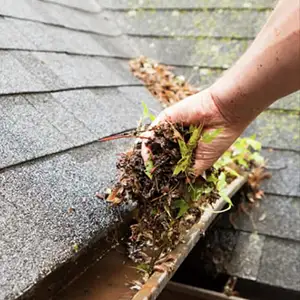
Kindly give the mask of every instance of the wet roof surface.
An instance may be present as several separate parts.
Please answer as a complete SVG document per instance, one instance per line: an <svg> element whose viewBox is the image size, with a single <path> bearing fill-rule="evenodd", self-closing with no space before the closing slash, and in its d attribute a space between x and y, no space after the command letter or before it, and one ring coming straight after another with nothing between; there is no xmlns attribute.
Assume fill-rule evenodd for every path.
<svg viewBox="0 0 300 300"><path fill-rule="evenodd" d="M39 0L20 0L17 5L8 1L0 0L0 233L0 299L14 299L35 285L38 281L74 255L74 244L85 247L95 235L104 235L108 228L117 221L115 212L94 196L96 192L109 185L114 178L116 154L126 150L131 142L97 143L96 139L118 131L135 127L141 114L140 104L143 99L154 112L160 111L160 105L128 70L127 59L143 54L167 64L178 66L175 70L202 88L211 83L243 53L269 14L274 1L257 0L253 1L180 1L139 1L107 0L103 1ZM266 198L252 213L258 235L253 235L252 223L245 217L239 220L240 236L231 270L232 274L285 288L300 290L299 274L300 268L299 179L299 119L300 101L298 92L276 103L247 129L247 135L256 132L263 144L273 176L265 185Z"/></svg>

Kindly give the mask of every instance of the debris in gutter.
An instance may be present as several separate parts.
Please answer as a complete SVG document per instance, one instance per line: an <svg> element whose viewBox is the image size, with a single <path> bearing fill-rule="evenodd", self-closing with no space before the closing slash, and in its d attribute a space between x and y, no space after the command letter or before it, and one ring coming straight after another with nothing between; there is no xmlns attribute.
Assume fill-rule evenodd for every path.
<svg viewBox="0 0 300 300"><path fill-rule="evenodd" d="M171 71L172 67L159 64L155 61L144 56L141 56L135 59L134 59L129 62L130 68L134 76L143 81L147 87L154 97L158 99L164 106L167 106L180 101L187 97L200 92L197 88L192 87L185 79L183 76L177 76Z"/></svg>
<svg viewBox="0 0 300 300"><path fill-rule="evenodd" d="M153 134L151 138L147 138L146 145L150 150L150 157L145 164L141 155L141 139L137 141L131 150L122 154L117 164L118 174L118 180L114 187L106 194L97 196L104 199L113 205L119 205L133 201L137 203L131 228L131 234L128 240L128 255L137 265L137 270L144 274L143 278L145 282L154 271L163 272L172 270L172 258L168 255L176 246L182 242L187 231L198 222L202 214L207 210L214 211L213 205L218 198L222 197L228 204L227 209L214 212L218 213L228 210L232 207L232 202L225 192L226 187L235 179L252 170L249 180L249 193L254 201L263 197L263 192L259 190L259 182L266 177L263 166L265 162L259 153L262 146L256 141L254 136L247 138L239 138L231 148L217 161L215 165L206 171L205 176L195 177L193 172L194 154L198 141L206 138L202 130L204 125L185 127L180 124L172 124L167 122L150 128ZM165 105L170 105L198 92L198 89L192 87L182 78L176 76L171 72L169 67L162 66L144 56L130 62L131 69L135 76L144 81L151 93ZM144 113L144 118L153 121L154 116L149 113L148 109L143 103ZM145 130L145 126L139 126L136 132L127 137L137 136ZM220 132L216 132L207 142L211 142ZM139 283L133 286L138 289Z"/></svg>

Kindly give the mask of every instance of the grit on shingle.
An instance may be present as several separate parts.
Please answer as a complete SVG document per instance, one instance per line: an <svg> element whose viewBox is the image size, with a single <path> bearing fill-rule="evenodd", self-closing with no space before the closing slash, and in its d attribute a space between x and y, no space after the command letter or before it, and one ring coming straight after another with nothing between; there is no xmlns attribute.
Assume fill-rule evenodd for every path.
<svg viewBox="0 0 300 300"><path fill-rule="evenodd" d="M244 9L246 8L269 9L274 6L274 0L253 0L249 1L231 0L211 0L207 1L199 0L149 0L151 1L143 0L102 0L101 3L104 7L115 10L120 9L176 9L180 10L191 9L200 10L198 9L227 8L240 8Z"/></svg>
<svg viewBox="0 0 300 300"><path fill-rule="evenodd" d="M121 32L112 18L106 12L92 13L74 9L70 7L62 7L59 5L37 0L20 0L16 6L12 1L0 0L0 15L16 18L40 22L48 24L53 24L55 25L82 31L93 32L113 36L119 35ZM72 1L68 2L72 4Z"/></svg>
<svg viewBox="0 0 300 300"><path fill-rule="evenodd" d="M96 13L101 11L101 7L97 1L98 0L87 0L89 1L75 0L70 1L68 0L41 0L41 1L57 3L58 4L73 8L89 12Z"/></svg>
<svg viewBox="0 0 300 300"><path fill-rule="evenodd" d="M240 11L228 10L180 12L175 14L170 11L148 11L138 10L133 16L126 12L115 12L118 23L125 33L138 36L151 35L162 37L167 36L201 36L222 38L222 37L251 39L254 38L264 23L270 11Z"/></svg>
<svg viewBox="0 0 300 300"><path fill-rule="evenodd" d="M300 268L300 251L299 242L289 240L266 237L262 254L258 279L261 282L266 283L272 285L284 287L284 288L294 290L299 290L300 282L299 272Z"/></svg>
<svg viewBox="0 0 300 300"><path fill-rule="evenodd" d="M14 299L51 272L59 265L74 255L73 245L77 244L81 248L88 244L96 236L103 237L108 228L117 222L117 214L103 201L95 197L95 193L100 189L111 184L115 174L115 165L117 154L128 149L130 142L121 142L96 144L64 153L51 158L47 158L4 171L0 173L0 181L1 185L0 196L1 213L0 218L0 299Z"/></svg>
<svg viewBox="0 0 300 300"><path fill-rule="evenodd" d="M61 151L93 141L101 137L130 128L134 128L137 124L141 114L140 102L141 98L154 111L160 111L160 105L154 102L149 92L141 87L131 87L124 90L124 91L117 88L106 88L98 90L92 90L86 89L63 92L16 96L1 97L0 106L0 110L4 116L0 120L0 126L6 130L0 131L0 139L6 146L10 144L13 148L14 157L4 155L1 160L0 165L2 168L14 164L38 157Z"/></svg>
<svg viewBox="0 0 300 300"><path fill-rule="evenodd" d="M42 279L73 256L73 245L86 246L96 237L104 237L108 227L116 222L116 213L94 196L96 192L108 186L113 178L116 154L129 148L131 141L102 144L93 143L97 138L136 126L142 110L140 106L142 99L155 114L162 108L146 89L130 74L126 59L144 54L163 63L179 66L173 71L188 78L201 89L213 83L246 49L266 19L274 0L256 0L248 1L226 0L191 1L175 0L127 1L121 0L89 1L53 0L20 0L17 5L11 1L0 0L0 233L0 299L11 300L31 289ZM238 240L234 258L228 265L233 274L264 283L299 290L299 238L299 164L299 124L300 94L295 93L276 103L253 123L247 130L247 135L256 132L265 147L276 148L273 152L264 150L274 177L265 183L266 199L252 213L259 239L252 235L252 224L245 218L238 219L238 224L244 232L238 232ZM228 234L237 234L225 229L220 239L228 241Z"/></svg>

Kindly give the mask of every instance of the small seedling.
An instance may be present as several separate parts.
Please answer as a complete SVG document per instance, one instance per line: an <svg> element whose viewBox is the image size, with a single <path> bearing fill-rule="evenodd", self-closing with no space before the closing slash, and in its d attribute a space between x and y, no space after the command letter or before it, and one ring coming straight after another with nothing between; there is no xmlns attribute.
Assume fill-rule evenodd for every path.
<svg viewBox="0 0 300 300"><path fill-rule="evenodd" d="M143 111L143 119L147 119L148 118L153 122L156 118L156 116L151 113L150 112L148 107L144 101L142 101Z"/></svg>

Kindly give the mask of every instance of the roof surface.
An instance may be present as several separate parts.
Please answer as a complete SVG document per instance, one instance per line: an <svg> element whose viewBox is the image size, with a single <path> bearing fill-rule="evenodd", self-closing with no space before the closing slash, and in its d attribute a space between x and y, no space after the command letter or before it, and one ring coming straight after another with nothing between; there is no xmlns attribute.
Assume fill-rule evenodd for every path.
<svg viewBox="0 0 300 300"><path fill-rule="evenodd" d="M13 299L30 289L40 280L74 255L74 244L83 247L96 236L103 236L109 227L117 221L117 214L93 195L110 184L114 177L116 154L129 148L130 141L99 144L96 139L121 130L135 127L140 116L140 101L145 101L156 113L161 108L139 81L130 74L126 60L141 54L178 67L174 70L202 88L211 83L243 53L270 13L274 0L237 1L233 0L184 1L134 0L73 1L69 0L20 0L17 5L10 1L0 0L0 229L0 299ZM233 261L229 263L230 272L244 278L300 291L300 226L299 219L300 205L299 168L300 164L299 125L300 98L298 93L280 100L264 113L246 130L247 135L255 132L263 143L273 177L265 183L266 199L251 213L254 222L245 217L238 219L240 236ZM257 233L253 235L253 222Z"/></svg>

